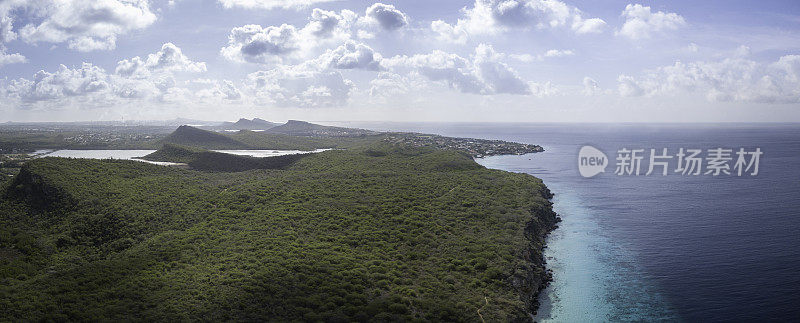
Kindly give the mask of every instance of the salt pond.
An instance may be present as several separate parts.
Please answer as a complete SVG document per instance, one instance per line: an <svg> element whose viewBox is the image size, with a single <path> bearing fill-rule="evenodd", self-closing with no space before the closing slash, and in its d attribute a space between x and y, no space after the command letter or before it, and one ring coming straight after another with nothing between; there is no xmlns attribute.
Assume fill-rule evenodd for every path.
<svg viewBox="0 0 800 323"><path fill-rule="evenodd" d="M140 158L156 151L154 150L66 150L38 150L32 154L36 157L53 157L76 158L101 159L112 159L133 160L162 165L184 165L181 163L163 162L147 161ZM289 150L213 150L216 152L255 157L269 157L307 153L315 153L324 151L329 149L319 149L311 151Z"/></svg>

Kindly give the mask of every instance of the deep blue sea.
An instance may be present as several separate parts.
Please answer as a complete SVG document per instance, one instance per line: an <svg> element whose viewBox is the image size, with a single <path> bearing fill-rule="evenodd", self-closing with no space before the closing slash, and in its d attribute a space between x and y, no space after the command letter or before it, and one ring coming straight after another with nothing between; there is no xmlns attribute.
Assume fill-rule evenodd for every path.
<svg viewBox="0 0 800 323"><path fill-rule="evenodd" d="M697 124L685 125L663 124L616 124L380 123L342 123L346 125L379 130L414 131L452 136L507 140L542 145L546 152L519 156L499 156L477 159L487 167L531 174L541 178L555 194L554 207L564 221L549 237L546 253L549 268L553 270L554 280L541 296L541 305L537 321L727 321L800 320L800 155L800 124ZM614 174L616 153L621 148L634 148L653 149L667 148L672 155L680 149L745 148L748 152L760 147L762 153L757 176L691 176L672 173L667 176L621 176ZM580 147L587 144L603 150L611 160L606 172L592 178L579 176L577 155ZM641 171L647 171L646 156Z"/></svg>

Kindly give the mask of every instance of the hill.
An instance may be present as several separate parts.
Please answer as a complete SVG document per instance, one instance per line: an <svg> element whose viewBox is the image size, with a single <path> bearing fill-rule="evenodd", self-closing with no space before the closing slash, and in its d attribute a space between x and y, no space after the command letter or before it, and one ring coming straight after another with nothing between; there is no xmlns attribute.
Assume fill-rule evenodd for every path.
<svg viewBox="0 0 800 323"><path fill-rule="evenodd" d="M162 148L141 158L145 160L167 162L186 163L191 169L203 171L226 172L238 172L255 169L283 169L304 157L308 154L300 154L277 156L260 158L230 154L186 147L170 144L165 144Z"/></svg>
<svg viewBox="0 0 800 323"><path fill-rule="evenodd" d="M160 141L164 144L166 143L208 149L239 149L248 148L248 146L222 134L185 125L182 125L169 135Z"/></svg>
<svg viewBox="0 0 800 323"><path fill-rule="evenodd" d="M294 120L290 120L286 123L267 130L267 132L296 136L313 136L336 137L347 137L375 135L380 133L374 131L361 129L326 126L311 123L303 121Z"/></svg>
<svg viewBox="0 0 800 323"><path fill-rule="evenodd" d="M151 161L183 163L188 163L194 160L199 152L205 151L203 149L193 148L169 143L165 143L161 148L154 152L140 158L141 159Z"/></svg>
<svg viewBox="0 0 800 323"><path fill-rule="evenodd" d="M236 122L225 122L216 127L222 129L245 130L264 130L272 128L281 124L275 123L264 120L259 118L255 118L251 120L241 118Z"/></svg>
<svg viewBox="0 0 800 323"><path fill-rule="evenodd" d="M549 277L543 268L542 249L544 237L557 221L548 201L550 193L540 180L529 175L485 169L464 153L421 147L402 147L379 142L371 146L312 154L280 169L265 169L224 173L195 171L131 161L43 158L27 162L17 176L0 191L0 321L482 321L529 321L535 306L535 295Z"/></svg>

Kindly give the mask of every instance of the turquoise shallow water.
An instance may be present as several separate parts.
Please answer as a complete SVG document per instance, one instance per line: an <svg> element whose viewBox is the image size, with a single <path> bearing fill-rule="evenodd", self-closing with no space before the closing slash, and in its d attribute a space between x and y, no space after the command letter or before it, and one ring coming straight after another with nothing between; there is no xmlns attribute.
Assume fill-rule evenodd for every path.
<svg viewBox="0 0 800 323"><path fill-rule="evenodd" d="M498 156L477 160L488 167L532 174L543 179L555 194L554 207L564 220L548 239L546 254L549 268L553 270L554 281L542 295L538 320L563 322L580 321L793 321L800 319L800 199L800 124L616 124L565 124L349 123L344 125L380 130L413 131L453 136L508 140L542 145L546 152L521 156ZM577 169L577 152L585 143L597 147L613 159L620 148L667 148L674 153L680 148L745 148L750 151L759 148L763 151L759 174L754 177L719 176L618 176L613 174L614 160L606 172L590 179L581 178Z"/></svg>
<svg viewBox="0 0 800 323"><path fill-rule="evenodd" d="M626 248L617 244L603 229L596 219L598 212L581 200L580 191L575 189L570 180L563 180L556 175L563 172L573 173L568 168L557 163L561 158L559 148L551 147L548 154L534 154L522 156L496 156L478 159L479 163L490 168L534 174L546 180L546 184L556 194L553 200L555 211L563 217L558 229L553 231L547 240L545 255L548 267L553 273L553 281L540 295L540 308L535 320L545 322L655 321L662 320L670 321L679 319L654 286L644 279L636 257ZM550 165L551 171L542 170L543 165Z"/></svg>

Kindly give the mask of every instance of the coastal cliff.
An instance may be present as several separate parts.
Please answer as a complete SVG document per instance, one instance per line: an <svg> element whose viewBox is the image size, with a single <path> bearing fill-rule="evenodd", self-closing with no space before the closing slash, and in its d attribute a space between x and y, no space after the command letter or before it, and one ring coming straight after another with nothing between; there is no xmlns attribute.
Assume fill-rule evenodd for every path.
<svg viewBox="0 0 800 323"><path fill-rule="evenodd" d="M511 277L513 286L518 289L525 306L525 311L510 321L516 322L532 322L539 306L539 294L548 285L552 278L550 273L547 269L543 254L547 235L553 230L557 228L557 223L561 221L559 216L552 210L552 202L549 201L554 195L546 187L541 191L541 195L547 202L536 206L530 211L534 215L525 227L525 235L528 240L528 244L524 256L527 262L524 268Z"/></svg>

